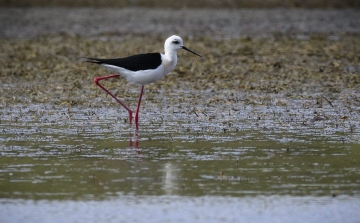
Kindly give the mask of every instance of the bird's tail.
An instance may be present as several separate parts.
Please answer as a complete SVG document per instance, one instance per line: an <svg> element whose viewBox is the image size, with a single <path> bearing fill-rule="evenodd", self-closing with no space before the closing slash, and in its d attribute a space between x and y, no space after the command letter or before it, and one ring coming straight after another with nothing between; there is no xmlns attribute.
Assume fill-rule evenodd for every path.
<svg viewBox="0 0 360 223"><path fill-rule="evenodd" d="M79 62L86 62L93 63L97 63L97 64L101 62L96 58L81 57L79 60Z"/></svg>

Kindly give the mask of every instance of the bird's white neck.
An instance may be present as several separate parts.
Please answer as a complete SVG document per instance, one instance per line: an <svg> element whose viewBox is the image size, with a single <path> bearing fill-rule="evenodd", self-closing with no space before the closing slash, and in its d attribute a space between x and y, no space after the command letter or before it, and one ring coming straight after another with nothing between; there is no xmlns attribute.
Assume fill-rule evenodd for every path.
<svg viewBox="0 0 360 223"><path fill-rule="evenodd" d="M162 57L164 69L165 69L164 72L167 73L174 69L177 63L177 55L176 51L174 51L171 53L165 52L165 53Z"/></svg>

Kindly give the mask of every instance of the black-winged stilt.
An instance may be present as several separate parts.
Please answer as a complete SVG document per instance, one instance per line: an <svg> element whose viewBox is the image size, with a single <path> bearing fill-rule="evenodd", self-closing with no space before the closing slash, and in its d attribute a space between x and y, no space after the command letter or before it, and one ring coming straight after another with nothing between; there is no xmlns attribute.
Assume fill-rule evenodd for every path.
<svg viewBox="0 0 360 223"><path fill-rule="evenodd" d="M112 93L99 83L100 80L121 76L131 83L139 84L142 86L134 119L136 125L136 129L138 129L138 118L141 100L145 84L151 83L159 80L172 70L173 70L177 63L177 50L183 49L201 57L200 55L190 50L183 45L183 41L181 37L174 35L166 39L164 46L165 54L156 53L139 54L123 58L109 59L87 58L83 58L84 61L99 64L114 74L113 75L94 78L95 85L97 85L111 96L127 110L129 115L129 123L132 124L132 110L116 97Z"/></svg>

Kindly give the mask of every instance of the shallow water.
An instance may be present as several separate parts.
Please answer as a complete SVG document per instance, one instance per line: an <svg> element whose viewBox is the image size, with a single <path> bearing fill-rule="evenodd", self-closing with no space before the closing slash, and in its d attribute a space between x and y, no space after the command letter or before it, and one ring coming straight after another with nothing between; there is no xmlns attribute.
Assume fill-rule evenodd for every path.
<svg viewBox="0 0 360 223"><path fill-rule="evenodd" d="M336 198L326 197L312 197L306 196L302 197L284 196L248 196L244 197L210 196L195 197L183 196L146 196L120 195L110 199L102 200L25 200L21 199L17 200L0 199L0 203L3 207L0 209L0 213L3 221L8 223L17 222L126 222L234 222L242 221L251 222L350 222L348 223L358 222L359 217L358 210L360 203L359 198L344 196Z"/></svg>
<svg viewBox="0 0 360 223"><path fill-rule="evenodd" d="M149 94L145 96L138 133L127 122L126 113L108 98L103 99L103 106L73 106L46 104L15 104L10 107L3 107L1 111L1 122L0 193L2 209L8 213L9 222L20 222L22 218L46 222L60 206L59 212L68 212L74 207L90 222L96 222L114 209L104 208L116 206L127 213L140 212L142 217L151 216L157 221L188 221L195 218L199 222L223 218L229 221L243 219L254 222L270 218L285 222L294 215L309 222L327 221L332 222L351 214L349 222L358 214L352 208L359 204L360 186L360 160L359 131L359 113L356 108L346 107L341 100L332 100L332 106L324 103L320 106L317 99L282 99L283 95L268 95L272 99L258 104L234 98L247 98L258 102L256 95L232 95L229 100L237 103L209 103L205 98L215 100L217 94L209 92L204 97L198 92L189 92L180 99L167 100L167 93L160 92L160 96ZM114 213L108 221L124 221L130 216L132 221L142 221L137 215L118 215ZM176 208L188 208L194 211L182 216L175 213ZM40 208L44 212L41 217L27 217ZM312 213L314 208L320 212L317 217L296 210L301 210ZM241 216L232 214L238 206L244 208ZM336 210L335 214L329 215L325 207ZM18 207L24 210L20 216L15 213ZM76 222L74 213L68 216L71 221ZM96 212L88 212L95 207L102 207ZM198 206L199 202L203 204L214 203L213 205ZM65 218L60 217L58 222L66 222ZM350 119L341 118L350 113ZM144 207L151 204L154 209ZM221 207L218 214L213 212ZM266 204L275 203L275 207ZM195 98L198 103L191 103ZM205 209L207 214L202 214Z"/></svg>

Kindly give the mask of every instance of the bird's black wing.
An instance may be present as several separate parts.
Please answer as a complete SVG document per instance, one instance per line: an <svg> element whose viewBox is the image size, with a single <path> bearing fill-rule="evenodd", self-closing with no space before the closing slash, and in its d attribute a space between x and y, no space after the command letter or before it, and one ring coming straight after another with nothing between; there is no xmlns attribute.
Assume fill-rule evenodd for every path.
<svg viewBox="0 0 360 223"><path fill-rule="evenodd" d="M88 62L99 64L104 64L111 65L124 68L128 70L135 71L144 70L155 69L159 66L160 66L162 61L161 58L161 54L159 53L148 53L146 54L140 54L127 57L123 58L108 59L90 58L85 58L87 63Z"/></svg>

